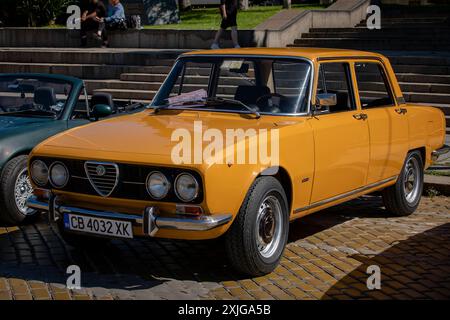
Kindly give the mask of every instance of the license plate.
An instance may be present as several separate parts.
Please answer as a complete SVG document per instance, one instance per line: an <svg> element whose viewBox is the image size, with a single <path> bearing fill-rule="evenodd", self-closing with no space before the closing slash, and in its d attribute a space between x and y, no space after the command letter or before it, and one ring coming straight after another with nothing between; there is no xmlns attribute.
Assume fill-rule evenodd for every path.
<svg viewBox="0 0 450 320"><path fill-rule="evenodd" d="M73 214L64 214L64 222L65 228L69 230L89 233L108 236L126 238L133 238L132 223L127 221L114 220L94 217L91 217Z"/></svg>

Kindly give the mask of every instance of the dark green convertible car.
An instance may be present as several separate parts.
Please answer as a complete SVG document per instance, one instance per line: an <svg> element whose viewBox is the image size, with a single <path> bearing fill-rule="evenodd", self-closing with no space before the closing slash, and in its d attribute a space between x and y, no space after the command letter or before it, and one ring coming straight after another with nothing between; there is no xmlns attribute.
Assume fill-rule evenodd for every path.
<svg viewBox="0 0 450 320"><path fill-rule="evenodd" d="M94 93L90 98L87 94L83 81L79 79L61 75L39 74L0 74L0 221L5 224L17 224L33 218L38 213L26 206L26 201L33 191L28 177L27 166L28 154L35 146L44 140L56 134L74 127L86 124L101 118L139 111L145 106L141 103L114 101L111 95L107 93Z"/></svg>

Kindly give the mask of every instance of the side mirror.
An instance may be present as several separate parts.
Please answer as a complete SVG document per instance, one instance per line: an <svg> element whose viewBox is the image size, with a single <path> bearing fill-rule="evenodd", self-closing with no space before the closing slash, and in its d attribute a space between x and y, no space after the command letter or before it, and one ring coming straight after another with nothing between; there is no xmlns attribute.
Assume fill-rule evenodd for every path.
<svg viewBox="0 0 450 320"><path fill-rule="evenodd" d="M322 94L317 94L316 99L316 105L314 109L314 111L320 112L329 111L329 108L337 105L337 95L333 93L320 93Z"/></svg>
<svg viewBox="0 0 450 320"><path fill-rule="evenodd" d="M102 118L109 116L113 114L112 108L108 105L104 104L98 104L93 107L92 113L91 113L95 120L99 120L97 119Z"/></svg>

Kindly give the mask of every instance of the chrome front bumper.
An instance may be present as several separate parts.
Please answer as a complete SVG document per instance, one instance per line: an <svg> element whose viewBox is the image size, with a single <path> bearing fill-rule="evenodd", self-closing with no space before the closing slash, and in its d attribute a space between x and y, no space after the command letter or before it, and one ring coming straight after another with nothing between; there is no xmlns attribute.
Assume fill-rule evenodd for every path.
<svg viewBox="0 0 450 320"><path fill-rule="evenodd" d="M445 154L449 152L450 152L450 146L446 145L445 145L440 148L436 150L432 151L431 155L431 159L433 163L434 162L437 161L440 156Z"/></svg>
<svg viewBox="0 0 450 320"><path fill-rule="evenodd" d="M132 222L133 226L142 228L144 234L150 236L154 236L159 229L170 229L190 231L207 231L230 222L232 218L232 214L199 215L195 216L182 214L166 216L160 214L158 208L153 206L145 208L144 212L142 215L103 211L99 211L74 207L61 205L58 204L57 197L51 195L48 201L43 201L32 195L27 201L27 206L40 211L48 211L50 222L56 222L60 219L62 219L64 214L75 214L109 219L129 221Z"/></svg>

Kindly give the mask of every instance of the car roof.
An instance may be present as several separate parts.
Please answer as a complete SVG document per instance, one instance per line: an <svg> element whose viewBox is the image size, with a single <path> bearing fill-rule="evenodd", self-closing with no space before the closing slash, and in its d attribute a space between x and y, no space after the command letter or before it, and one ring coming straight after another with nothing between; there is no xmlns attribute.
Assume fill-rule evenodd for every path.
<svg viewBox="0 0 450 320"><path fill-rule="evenodd" d="M181 56L204 55L252 55L259 56L268 55L272 56L301 57L311 60L316 60L322 58L337 58L352 57L352 58L363 57L384 58L381 54L365 51L345 49L321 48L288 47L286 48L244 48L228 49L206 50L202 50L192 51L184 54Z"/></svg>
<svg viewBox="0 0 450 320"><path fill-rule="evenodd" d="M26 78L47 79L59 80L60 81L69 82L75 85L76 84L82 84L82 80L78 78L75 77L58 74L36 73L3 73L5 74L0 74L0 78L19 78L21 77Z"/></svg>

